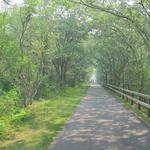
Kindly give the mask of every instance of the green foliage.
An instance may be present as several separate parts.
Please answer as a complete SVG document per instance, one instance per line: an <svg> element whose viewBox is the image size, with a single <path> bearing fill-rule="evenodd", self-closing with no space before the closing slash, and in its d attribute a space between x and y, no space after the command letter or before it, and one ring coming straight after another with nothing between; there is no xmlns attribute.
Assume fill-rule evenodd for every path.
<svg viewBox="0 0 150 150"><path fill-rule="evenodd" d="M1 26L0 35L0 69L0 78L4 82L0 82L0 86L6 93L6 90L11 90L11 88L16 87L20 95L21 103L22 107L26 107L31 104L35 100L46 97L50 97L51 89L58 91L63 88L67 86L75 86L81 82L79 81L84 81L88 78L85 78L87 71L86 71L91 65L86 63L86 58L82 48L82 40L88 37L87 30L89 29L85 28L86 24L83 25L82 21L83 20L79 21L79 17L76 13L76 9L73 3L63 1L58 4L56 0L52 2L46 1L44 2L40 0L36 1L30 0L24 0L25 5L19 6L16 5L11 7L10 13L2 12L0 15L0 28Z"/></svg>
<svg viewBox="0 0 150 150"><path fill-rule="evenodd" d="M20 98L19 94L18 96L18 91L15 89L13 89L11 90L3 95L3 96L0 97L0 116L11 115L12 113L16 113L21 105Z"/></svg>
<svg viewBox="0 0 150 150"><path fill-rule="evenodd" d="M93 8L89 13L90 13L93 19L92 21L93 31L95 30L95 32L91 32L91 35L88 41L86 41L85 46L89 49L91 49L94 54L93 56L95 59L94 63L97 69L97 78L99 82L103 82L112 84L120 86L144 93L150 94L149 91L150 87L149 76L150 76L149 71L150 61L149 63L150 47L149 42L150 38L149 29L150 25L146 20L150 18L147 12L149 8L148 4L144 1L140 1L139 5L136 3L130 4L126 1L122 2L119 4L113 2L113 5L107 1L98 6L93 3L92 5L89 1L85 1L83 5L87 5L88 7ZM89 44L91 40L92 44Z"/></svg>
<svg viewBox="0 0 150 150"><path fill-rule="evenodd" d="M1 140L5 139L6 133L5 123L4 122L0 120L0 140Z"/></svg>
<svg viewBox="0 0 150 150"><path fill-rule="evenodd" d="M52 99L43 100L45 99L43 99L37 102L34 102L33 105L29 106L30 107L24 109L20 109L19 113L15 114L13 114L11 118L5 116L5 120L9 118L9 122L8 120L4 122L0 117L0 149L4 149L4 147L7 149L15 150L26 149L39 150L43 150L48 149L48 148L50 144L63 127L66 122L70 117L80 102L84 95L87 90L88 86L83 85L85 86L81 86L74 88L67 88L60 92L56 94L55 95Z"/></svg>
<svg viewBox="0 0 150 150"><path fill-rule="evenodd" d="M29 119L30 115L30 113L28 111L22 110L20 112L12 116L11 122L14 124L19 125L17 124L23 123Z"/></svg>
<svg viewBox="0 0 150 150"><path fill-rule="evenodd" d="M2 138L9 133L11 129L10 125L12 124L14 130L18 130L13 126L17 125L19 131L30 128L31 132L33 132L31 128L38 129L43 125L42 133L36 132L40 137L36 140L36 135L29 141L16 141L16 145L8 144L10 149L21 150L23 145L25 149L30 149L30 142L36 141L33 147L41 150L47 146L48 141L52 139L64 124L79 102L79 96L83 90L79 88L75 93L73 87L78 87L79 85L88 81L94 68L97 68L97 78L99 82L109 83L149 94L150 88L150 60L149 62L150 51L149 12L150 8L146 0L131 4L127 0L123 1L106 1L86 0L85 1L77 0L75 4L72 1L60 0L45 1L41 0L25 0L23 5L14 5L9 8L0 12L0 102L0 134ZM59 93L57 100L45 101L39 100L53 98ZM47 131L46 124L53 132ZM38 116L47 117L44 121ZM36 144L39 139L41 141Z"/></svg>

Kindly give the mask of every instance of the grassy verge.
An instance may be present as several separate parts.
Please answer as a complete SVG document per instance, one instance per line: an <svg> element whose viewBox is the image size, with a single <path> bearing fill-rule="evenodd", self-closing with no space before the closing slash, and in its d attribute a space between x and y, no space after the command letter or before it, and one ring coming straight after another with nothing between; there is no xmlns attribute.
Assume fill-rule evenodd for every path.
<svg viewBox="0 0 150 150"><path fill-rule="evenodd" d="M50 100L42 100L38 102L36 102L31 106L30 106L24 110L23 111L26 117L20 121L20 120L16 122L15 121L10 123L6 123L7 127L7 133L5 138L4 139L0 139L0 150L48 150L48 148L50 144L56 136L57 135L59 131L61 131L65 124L72 114L76 109L76 108L85 94L86 90L87 90L88 86L79 86L81 87L72 88L68 88L64 91L55 97Z"/></svg>
<svg viewBox="0 0 150 150"><path fill-rule="evenodd" d="M150 118L147 117L147 109L146 109L142 107L141 106L141 110L138 110L138 108L136 104L131 105L130 103L131 102L124 99L120 96L119 96L115 93L109 90L116 98L119 102L123 103L124 107L129 110L131 111L141 120L148 126L150 127Z"/></svg>

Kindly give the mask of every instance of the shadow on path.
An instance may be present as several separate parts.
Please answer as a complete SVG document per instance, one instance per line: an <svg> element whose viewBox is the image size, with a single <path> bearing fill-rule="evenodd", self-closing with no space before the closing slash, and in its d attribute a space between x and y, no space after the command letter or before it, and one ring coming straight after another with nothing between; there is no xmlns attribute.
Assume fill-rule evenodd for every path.
<svg viewBox="0 0 150 150"><path fill-rule="evenodd" d="M141 122L137 117L122 106L122 104L116 101L115 98L99 85L92 85L88 91L86 96L74 115L73 116L64 129L62 133L54 143L50 149L51 150L150 150L150 129Z"/></svg>

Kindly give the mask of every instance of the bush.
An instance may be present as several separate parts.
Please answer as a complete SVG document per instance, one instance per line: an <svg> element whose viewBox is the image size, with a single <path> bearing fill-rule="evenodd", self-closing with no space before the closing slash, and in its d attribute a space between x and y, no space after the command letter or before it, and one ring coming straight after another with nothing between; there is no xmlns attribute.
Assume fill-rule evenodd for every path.
<svg viewBox="0 0 150 150"><path fill-rule="evenodd" d="M4 139L6 135L6 132L5 123L0 120L0 140Z"/></svg>
<svg viewBox="0 0 150 150"><path fill-rule="evenodd" d="M15 123L16 124L24 122L28 120L30 116L30 112L29 111L21 110L21 112L16 114L12 116L12 123Z"/></svg>
<svg viewBox="0 0 150 150"><path fill-rule="evenodd" d="M19 106L20 104L19 103L20 97L16 89L13 89L11 90L4 95L0 97L0 116L2 116L12 114L18 112Z"/></svg>

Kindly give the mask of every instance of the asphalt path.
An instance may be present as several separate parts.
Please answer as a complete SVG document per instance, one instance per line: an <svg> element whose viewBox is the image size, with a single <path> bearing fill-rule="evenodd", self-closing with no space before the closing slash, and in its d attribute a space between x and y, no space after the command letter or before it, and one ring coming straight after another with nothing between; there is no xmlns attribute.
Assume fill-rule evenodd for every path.
<svg viewBox="0 0 150 150"><path fill-rule="evenodd" d="M84 99L70 120L66 125L61 133L52 144L49 150L150 150L150 128L149 128L131 112L123 107L123 104L119 103L114 96L113 96L107 91L99 85L93 85L88 91Z"/></svg>

